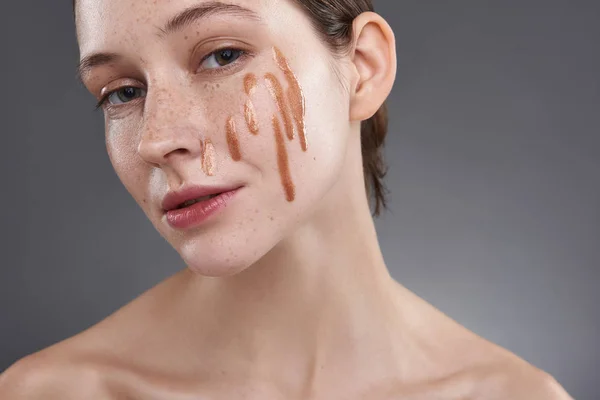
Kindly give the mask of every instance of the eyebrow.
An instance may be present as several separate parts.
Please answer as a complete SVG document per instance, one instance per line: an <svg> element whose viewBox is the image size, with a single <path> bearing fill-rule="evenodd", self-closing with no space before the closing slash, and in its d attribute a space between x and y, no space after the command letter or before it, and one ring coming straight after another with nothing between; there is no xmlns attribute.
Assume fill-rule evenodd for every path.
<svg viewBox="0 0 600 400"><path fill-rule="evenodd" d="M84 57L79 63L77 67L77 78L83 83L83 77L89 73L92 69L98 66L109 64L117 61L122 57L115 53L97 53Z"/></svg>
<svg viewBox="0 0 600 400"><path fill-rule="evenodd" d="M210 1L197 6L191 7L183 11L172 18L166 23L164 27L159 29L159 36L163 37L167 35L171 34L184 28L199 20L215 15L229 15L251 19L257 21L261 21L260 16L254 11L239 5L220 2L221 1Z"/></svg>
<svg viewBox="0 0 600 400"><path fill-rule="evenodd" d="M210 1L197 6L188 8L171 18L162 28L158 28L157 34L161 38L179 31L201 19L205 19L211 16L218 15L229 15L251 19L257 21L262 21L261 17L254 11L239 5L226 3L218 1ZM83 58L79 63L77 67L77 78L83 82L83 78L93 69L96 67L108 64L118 61L122 56L115 53L95 53Z"/></svg>

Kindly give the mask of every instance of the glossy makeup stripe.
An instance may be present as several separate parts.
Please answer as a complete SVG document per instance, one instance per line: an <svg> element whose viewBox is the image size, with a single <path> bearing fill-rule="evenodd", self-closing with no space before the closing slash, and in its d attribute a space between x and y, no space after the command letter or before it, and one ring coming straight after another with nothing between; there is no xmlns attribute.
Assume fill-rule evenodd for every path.
<svg viewBox="0 0 600 400"><path fill-rule="evenodd" d="M202 163L202 168L206 175L213 176L215 171L216 163L216 154L214 146L210 139L206 139L203 146Z"/></svg>
<svg viewBox="0 0 600 400"><path fill-rule="evenodd" d="M244 78L244 85L245 93L249 96L251 96L256 88L257 84L257 79L255 75L251 73L248 73Z"/></svg>
<svg viewBox="0 0 600 400"><path fill-rule="evenodd" d="M226 127L227 137L227 141L229 149L231 156L234 161L240 161L241 157L240 146L237 134L235 123L232 116L227 120Z"/></svg>
<svg viewBox="0 0 600 400"><path fill-rule="evenodd" d="M296 189L291 175L287 145L283 131L290 141L295 138L294 121L298 132L302 150L307 151L306 129L304 120L305 114L305 102L304 95L296 77L292 71L286 59L280 51L274 47L273 49L275 61L278 67L284 74L289 87L286 93L280 82L274 73L265 73L264 78L268 90L275 102L283 123L283 129L281 125L277 114L273 115L271 119L274 135L278 169L286 200L290 202L294 201L296 196ZM254 94L258 83L256 75L249 73L244 78L243 84L244 92L248 97L244 105L244 118L250 132L256 136L259 130L257 114L250 97ZM237 161L242 159L236 126L232 115L227 121L226 126L227 141L232 160ZM208 171L210 165L215 165L209 161L203 161L203 168ZM206 150L204 158L208 157Z"/></svg>
<svg viewBox="0 0 600 400"><path fill-rule="evenodd" d="M284 138L277 116L275 114L272 118L273 130L274 130L276 146L278 165L282 185L283 185L287 201L290 202L294 201L295 197L295 187L292 180L290 172L288 155Z"/></svg>
<svg viewBox="0 0 600 400"><path fill-rule="evenodd" d="M288 112L283 90L281 85L278 79L271 73L265 74L265 79L269 90L274 99L281 114L288 139L290 140L294 139L294 134L293 125L290 117Z"/></svg>
<svg viewBox="0 0 600 400"><path fill-rule="evenodd" d="M257 135L259 132L259 127L258 122L254 108L253 103L248 99L244 107L244 115L248 128L253 135Z"/></svg>
<svg viewBox="0 0 600 400"><path fill-rule="evenodd" d="M250 98L245 102L244 110L244 114L245 120L249 130L253 135L257 135L259 131L259 125L254 106ZM246 94L250 97L254 92L256 88L257 84L257 79L255 75L250 73L245 76L244 81L244 89Z"/></svg>
<svg viewBox="0 0 600 400"><path fill-rule="evenodd" d="M295 75L291 69L286 59L278 48L274 47L274 57L278 66L284 73L289 86L287 93L287 97L292 111L293 118L294 118L300 139L301 146L303 151L307 151L307 144L305 120L305 98L303 92Z"/></svg>

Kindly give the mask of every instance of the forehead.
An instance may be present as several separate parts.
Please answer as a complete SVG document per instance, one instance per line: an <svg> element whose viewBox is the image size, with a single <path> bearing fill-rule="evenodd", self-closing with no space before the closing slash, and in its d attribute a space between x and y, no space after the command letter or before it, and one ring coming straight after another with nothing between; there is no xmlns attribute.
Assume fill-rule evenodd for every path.
<svg viewBox="0 0 600 400"><path fill-rule="evenodd" d="M117 45L130 40L149 39L159 36L166 26L186 10L198 9L204 10L203 14L208 18L214 18L224 16L252 19L252 13L265 23L276 13L278 17L286 17L285 13L275 9L290 1L288 0L140 0L76 0L77 30L80 47L82 53L109 45Z"/></svg>

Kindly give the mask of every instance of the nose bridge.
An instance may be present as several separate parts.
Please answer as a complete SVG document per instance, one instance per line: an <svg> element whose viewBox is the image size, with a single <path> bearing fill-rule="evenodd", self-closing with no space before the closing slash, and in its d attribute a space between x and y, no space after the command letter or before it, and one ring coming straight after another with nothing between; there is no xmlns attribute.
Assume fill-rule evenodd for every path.
<svg viewBox="0 0 600 400"><path fill-rule="evenodd" d="M165 164L172 153L198 153L202 150L200 140L202 134L190 119L191 115L190 101L186 97L186 91L181 88L174 82L168 82L159 87L156 83L153 91L151 86L146 95L144 107L142 127L138 147L138 153L145 160L154 164Z"/></svg>

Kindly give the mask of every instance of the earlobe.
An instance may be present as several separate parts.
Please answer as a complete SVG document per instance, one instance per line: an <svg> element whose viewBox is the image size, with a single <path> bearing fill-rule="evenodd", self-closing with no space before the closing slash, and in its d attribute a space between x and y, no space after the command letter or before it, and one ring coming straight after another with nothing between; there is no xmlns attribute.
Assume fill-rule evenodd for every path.
<svg viewBox="0 0 600 400"><path fill-rule="evenodd" d="M372 12L364 12L353 21L353 30L354 44L351 56L355 74L354 83L351 88L350 115L350 121L363 121L374 115L388 96L391 91L396 75L396 55L394 34L390 26L381 16Z"/></svg>

